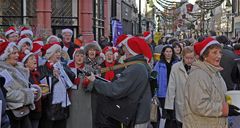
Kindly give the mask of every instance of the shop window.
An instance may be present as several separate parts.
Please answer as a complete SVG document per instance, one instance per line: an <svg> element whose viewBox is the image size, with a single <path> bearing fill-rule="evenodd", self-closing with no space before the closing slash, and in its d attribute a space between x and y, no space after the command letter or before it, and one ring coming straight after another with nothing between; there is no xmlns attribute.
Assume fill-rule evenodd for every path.
<svg viewBox="0 0 240 128"><path fill-rule="evenodd" d="M36 0L0 0L0 23L1 29L5 29L10 26L16 26L17 28L23 26L30 26L34 25L36 18L35 14L36 6Z"/></svg>

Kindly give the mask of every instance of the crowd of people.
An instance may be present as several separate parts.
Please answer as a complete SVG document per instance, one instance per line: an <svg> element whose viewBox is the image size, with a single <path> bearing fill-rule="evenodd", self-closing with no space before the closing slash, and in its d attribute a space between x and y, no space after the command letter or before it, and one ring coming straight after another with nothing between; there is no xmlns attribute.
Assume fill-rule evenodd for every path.
<svg viewBox="0 0 240 128"><path fill-rule="evenodd" d="M145 32L141 35L136 36L123 34L118 37L116 43L112 43L103 36L101 36L99 41L85 42L81 34L73 41L73 31L67 28L62 30L61 37L55 35L51 35L45 40L35 37L29 28L23 27L18 31L13 27L9 27L5 32L4 37L0 39L0 84L1 86L0 95L2 102L2 109L1 128L8 128L122 128L213 128L211 127L223 128L228 127L228 116L239 116L238 107L230 104L226 101L225 94L228 90L235 90L240 89L240 71L238 67L240 51L240 42L232 42L224 35L217 36L215 32L211 31L209 35L201 36L196 39L188 39L182 40L168 34L160 39L157 43L153 41L153 33L149 32ZM152 109L153 98L157 100L158 109L153 113ZM158 115L156 120L151 120L152 113Z"/></svg>

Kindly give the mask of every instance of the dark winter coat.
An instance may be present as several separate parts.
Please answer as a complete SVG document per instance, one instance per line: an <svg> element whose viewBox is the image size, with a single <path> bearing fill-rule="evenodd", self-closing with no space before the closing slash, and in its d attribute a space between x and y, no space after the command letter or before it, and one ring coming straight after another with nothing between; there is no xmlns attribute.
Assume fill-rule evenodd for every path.
<svg viewBox="0 0 240 128"><path fill-rule="evenodd" d="M124 99L129 101L134 104L138 104L138 105L135 111L136 111L136 118L135 122L136 124L140 124L148 122L150 118L150 109L151 95L149 81L149 73L145 64L134 64L129 66L121 73L121 74L118 78L118 79L112 82L105 82L97 79L93 82L90 84L89 88L90 90L94 88L95 88L97 92L108 97L109 97L115 101ZM128 59L127 61L141 60L145 60L144 59L142 55L138 55ZM127 109L123 110L126 111L130 111ZM129 108L132 106L129 106L125 108Z"/></svg>
<svg viewBox="0 0 240 128"><path fill-rule="evenodd" d="M6 109L6 99L5 101L6 94L4 94L4 91L6 93L6 91L3 87L3 86L5 82L5 80L1 78L0 81L0 89L1 87L0 92L0 100L2 100L2 108L1 112L2 110L1 121L1 128L9 128L10 124L10 120L9 120L8 116L5 111Z"/></svg>
<svg viewBox="0 0 240 128"><path fill-rule="evenodd" d="M233 60L237 58L237 54L236 56L233 51L230 50L226 47L224 47L222 51L223 55L220 63L220 65L225 69L221 71L221 74L226 84L228 90L233 90L234 87L233 82L231 77L231 73L233 68L236 63L236 62Z"/></svg>

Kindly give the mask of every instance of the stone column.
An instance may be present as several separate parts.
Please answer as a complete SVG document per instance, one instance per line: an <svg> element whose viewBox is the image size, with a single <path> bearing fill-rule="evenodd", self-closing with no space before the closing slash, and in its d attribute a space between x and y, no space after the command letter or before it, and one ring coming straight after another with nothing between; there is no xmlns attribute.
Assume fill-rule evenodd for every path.
<svg viewBox="0 0 240 128"><path fill-rule="evenodd" d="M108 7L108 4L110 4L110 0L104 0L104 35L108 37L110 34L110 20L109 16L111 12Z"/></svg>
<svg viewBox="0 0 240 128"><path fill-rule="evenodd" d="M79 22L79 31L82 35L83 33L83 37L86 43L87 43L92 40L94 39L93 30L93 0L79 0L79 20L78 18Z"/></svg>

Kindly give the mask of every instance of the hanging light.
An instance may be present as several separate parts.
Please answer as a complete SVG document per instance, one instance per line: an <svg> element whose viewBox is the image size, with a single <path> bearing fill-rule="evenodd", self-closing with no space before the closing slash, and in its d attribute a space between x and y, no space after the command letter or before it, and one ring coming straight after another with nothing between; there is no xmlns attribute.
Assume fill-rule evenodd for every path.
<svg viewBox="0 0 240 128"><path fill-rule="evenodd" d="M211 10L210 15L210 17L213 17L214 16L213 11L214 10Z"/></svg>
<svg viewBox="0 0 240 128"><path fill-rule="evenodd" d="M231 7L232 5L230 1L231 0L227 0L226 3L225 7L226 6L227 7Z"/></svg>

